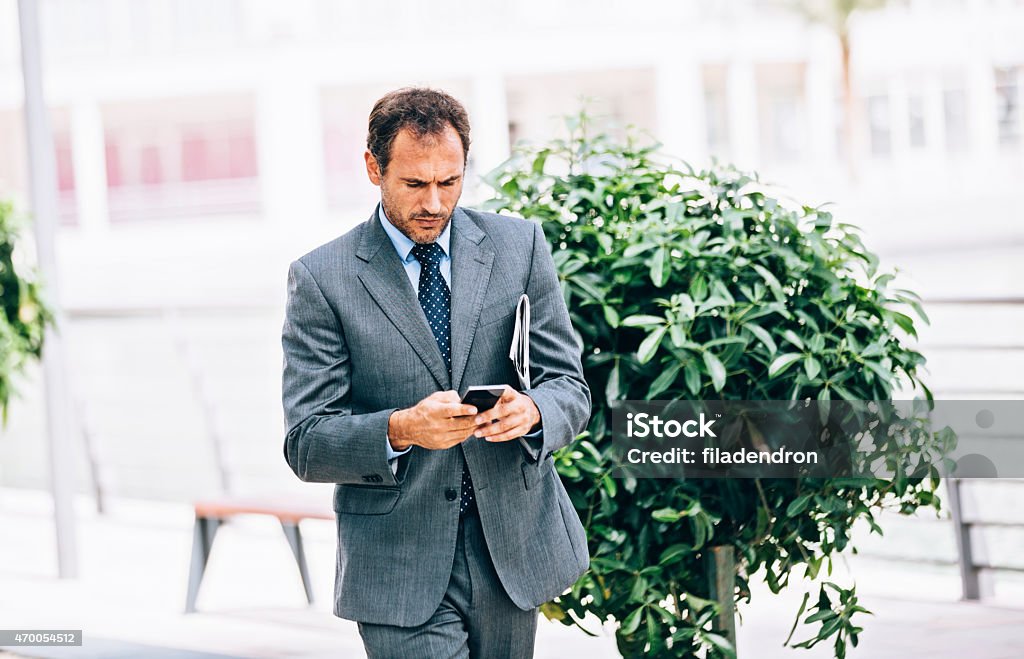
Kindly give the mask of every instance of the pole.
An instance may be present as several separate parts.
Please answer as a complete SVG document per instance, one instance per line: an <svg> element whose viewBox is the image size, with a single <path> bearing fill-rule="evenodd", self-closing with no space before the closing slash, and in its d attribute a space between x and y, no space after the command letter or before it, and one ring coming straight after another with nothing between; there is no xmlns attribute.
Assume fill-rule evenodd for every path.
<svg viewBox="0 0 1024 659"><path fill-rule="evenodd" d="M735 620L735 590L736 584L735 561L735 548L729 545L711 547L707 558L709 582L712 598L719 606L719 610L716 627L723 633L738 653Z"/></svg>
<svg viewBox="0 0 1024 659"><path fill-rule="evenodd" d="M951 518L958 550L958 563L962 585L962 600L976 601L981 599L981 591L979 575L979 571L975 563L971 535L970 525L964 520L961 488L962 480L958 478L946 478L946 484L948 489Z"/></svg>
<svg viewBox="0 0 1024 659"><path fill-rule="evenodd" d="M57 212L57 191L54 148L42 86L38 0L18 0L18 7L24 91L24 103L28 153L30 196L39 267L55 317L55 322L63 328L61 310L57 291L57 274L54 241ZM46 425L49 448L49 459L56 531L58 574L60 578L76 578L78 573L73 496L74 489L73 446L71 441L62 345L59 335L49 326L44 337L42 362L46 407Z"/></svg>

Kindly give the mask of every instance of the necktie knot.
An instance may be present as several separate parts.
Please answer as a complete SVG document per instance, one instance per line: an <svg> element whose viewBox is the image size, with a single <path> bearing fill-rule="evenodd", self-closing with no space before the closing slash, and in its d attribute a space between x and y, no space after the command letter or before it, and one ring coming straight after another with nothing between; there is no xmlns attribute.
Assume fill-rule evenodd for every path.
<svg viewBox="0 0 1024 659"><path fill-rule="evenodd" d="M415 244L411 251L415 258L422 264L430 267L437 266L440 262L444 254L443 249L436 243L429 243L427 244Z"/></svg>

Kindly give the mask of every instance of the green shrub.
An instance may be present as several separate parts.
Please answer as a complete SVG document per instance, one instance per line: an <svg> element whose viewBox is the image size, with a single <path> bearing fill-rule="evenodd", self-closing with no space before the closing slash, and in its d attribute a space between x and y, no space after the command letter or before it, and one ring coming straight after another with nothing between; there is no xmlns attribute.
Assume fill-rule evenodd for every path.
<svg viewBox="0 0 1024 659"><path fill-rule="evenodd" d="M0 317L0 413L6 424L9 400L15 391L15 380L23 371L28 362L41 356L45 326L52 320L52 315L41 299L39 284L20 265L15 257L15 248L20 232L11 203L0 201L0 301L4 310Z"/></svg>
<svg viewBox="0 0 1024 659"><path fill-rule="evenodd" d="M568 119L569 138L537 147L520 147L512 159L486 177L498 194L489 207L540 221L552 246L563 292L583 348L585 373L595 404L588 433L558 455L557 466L588 531L593 566L568 593L542 608L547 617L579 625L586 613L619 621L616 642L625 656L728 656L733 650L716 626L705 561L710 545L732 545L737 556L737 601L749 599L748 580L761 569L773 593L788 585L796 567L809 579L831 568L831 555L848 547L853 523L862 519L881 534L874 517L883 507L910 513L924 506L938 507L936 478L853 479L699 480L612 479L609 404L619 400L673 399L782 400L808 399L888 400L897 382L926 389L916 374L925 359L900 339L901 333L915 335L913 315L924 316L916 295L889 287L893 275L879 272L877 258L864 247L854 227L836 222L824 209L787 205L751 176L729 169L696 172L660 159L654 146L643 146L631 135L621 144L593 130L587 115ZM805 620L816 627L804 647L832 637L839 657L860 631L850 617L861 611L854 591L831 583L823 585Z"/></svg>

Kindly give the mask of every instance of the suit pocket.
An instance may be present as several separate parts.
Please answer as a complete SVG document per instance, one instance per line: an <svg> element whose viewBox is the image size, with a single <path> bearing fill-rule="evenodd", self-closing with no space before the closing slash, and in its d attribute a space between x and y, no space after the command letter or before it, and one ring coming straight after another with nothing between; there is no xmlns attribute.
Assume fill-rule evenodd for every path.
<svg viewBox="0 0 1024 659"><path fill-rule="evenodd" d="M516 309L517 301L511 298L507 298L497 303L489 305L482 309L479 318L479 326L489 325L495 323L511 318L514 314Z"/></svg>
<svg viewBox="0 0 1024 659"><path fill-rule="evenodd" d="M338 513L369 515L378 515L390 513L396 505L401 493L401 488L391 487L339 485L335 489L333 510Z"/></svg>
<svg viewBox="0 0 1024 659"><path fill-rule="evenodd" d="M547 477L547 472L554 471L553 461L546 458L539 463L533 462L523 461L521 467L526 489L532 489L538 486L542 479ZM549 452L547 457L551 457Z"/></svg>

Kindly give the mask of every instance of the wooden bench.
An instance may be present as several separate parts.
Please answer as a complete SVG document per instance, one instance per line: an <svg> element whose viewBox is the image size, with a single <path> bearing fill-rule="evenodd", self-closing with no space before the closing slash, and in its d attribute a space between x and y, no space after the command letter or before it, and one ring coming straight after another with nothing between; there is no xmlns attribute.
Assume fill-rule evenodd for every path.
<svg viewBox="0 0 1024 659"><path fill-rule="evenodd" d="M334 520L335 516L327 500L321 505L305 501L295 501L293 496L273 500L267 497L257 498L230 497L202 500L194 503L195 517L194 536L185 612L190 613L195 612L195 604L216 533L221 524L238 515L262 515L278 518L290 546L298 567L308 603L313 604L313 597L299 525L303 519Z"/></svg>

